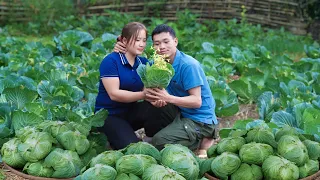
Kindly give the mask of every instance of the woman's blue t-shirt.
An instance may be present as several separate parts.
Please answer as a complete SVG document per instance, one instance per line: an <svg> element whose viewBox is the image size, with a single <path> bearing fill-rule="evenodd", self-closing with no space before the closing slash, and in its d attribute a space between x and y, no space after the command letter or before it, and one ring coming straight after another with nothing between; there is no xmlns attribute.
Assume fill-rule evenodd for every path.
<svg viewBox="0 0 320 180"><path fill-rule="evenodd" d="M124 54L120 53L113 52L106 56L101 63L99 68L100 72L99 90L98 95L96 99L95 110L96 111L103 108L108 110L110 115L117 114L125 113L130 107L134 103L124 103L113 101L108 94L104 87L101 79L111 77L118 77L120 82L120 89L125 90L131 91L133 92L142 91L144 86L136 70L140 63L145 64L149 61L145 58L136 56L135 62L133 66L130 65Z"/></svg>

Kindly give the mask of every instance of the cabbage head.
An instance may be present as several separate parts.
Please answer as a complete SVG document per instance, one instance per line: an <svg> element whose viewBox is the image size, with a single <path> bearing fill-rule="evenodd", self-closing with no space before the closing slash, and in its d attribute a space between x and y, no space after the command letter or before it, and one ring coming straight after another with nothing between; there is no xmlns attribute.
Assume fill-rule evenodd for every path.
<svg viewBox="0 0 320 180"><path fill-rule="evenodd" d="M253 143L249 143L242 146L239 152L239 155L242 162L250 164L262 165L262 164L267 157L273 154L273 149L270 145L266 144L251 142Z"/></svg>
<svg viewBox="0 0 320 180"><path fill-rule="evenodd" d="M281 128L275 133L275 140L278 141L279 141L282 136L287 135L294 135L298 136L300 133L294 128L290 126L285 126Z"/></svg>
<svg viewBox="0 0 320 180"><path fill-rule="evenodd" d="M87 152L79 156L82 161L84 165L88 165L91 160L92 159L98 155L99 154L95 151L97 150L93 148L89 148Z"/></svg>
<svg viewBox="0 0 320 180"><path fill-rule="evenodd" d="M175 171L169 168L167 168L161 165L157 165L158 164L154 165L150 166L152 167L147 168L142 177L142 180L187 180L182 176L180 175Z"/></svg>
<svg viewBox="0 0 320 180"><path fill-rule="evenodd" d="M63 149L75 151L80 155L84 154L89 148L90 147L90 143L85 135L82 134L78 131L65 131L67 132L60 133L57 137L58 142L65 148Z"/></svg>
<svg viewBox="0 0 320 180"><path fill-rule="evenodd" d="M295 163L296 163L297 166L301 166L306 163L309 159L308 155L308 151L306 147L300 140L297 136L285 135L281 137L278 143L278 153L283 157Z"/></svg>
<svg viewBox="0 0 320 180"><path fill-rule="evenodd" d="M79 156L76 152L68 150L64 150L59 148L57 148L50 152L50 153L45 159L43 165L47 167L52 167L54 170L52 177L57 178L68 178L73 177L79 175L80 172L83 166L83 164L79 157Z"/></svg>
<svg viewBox="0 0 320 180"><path fill-rule="evenodd" d="M211 171L211 166L212 162L214 159L215 158L211 158L207 159L200 159L199 163L200 167L200 171L199 176L200 177L204 176L204 174Z"/></svg>
<svg viewBox="0 0 320 180"><path fill-rule="evenodd" d="M1 155L2 161L3 161L10 166L14 168L23 168L26 163L27 163L25 159L21 156L18 150L18 146L21 142L18 138L14 138L8 141L9 142L4 143L1 149Z"/></svg>
<svg viewBox="0 0 320 180"><path fill-rule="evenodd" d="M106 135L104 133L96 132L90 132L90 133L87 138L89 140L90 144L90 148L92 148L96 150L97 154L99 154L105 151L107 151L107 144L108 140Z"/></svg>
<svg viewBox="0 0 320 180"><path fill-rule="evenodd" d="M229 134L228 137L242 137L246 135L247 134L247 130L237 129L232 130Z"/></svg>
<svg viewBox="0 0 320 180"><path fill-rule="evenodd" d="M136 143L133 143L128 146L127 146L125 154L127 155L130 154L143 154L151 156L157 160L159 162L161 159L161 155L158 149L155 148L155 147L148 143L144 142L140 142Z"/></svg>
<svg viewBox="0 0 320 180"><path fill-rule="evenodd" d="M106 151L100 154L93 158L92 159L90 162L90 167L92 167L97 164L101 164L108 165L115 168L116 167L116 163L124 154L122 152L118 151L114 151L110 150L112 151Z"/></svg>
<svg viewBox="0 0 320 180"><path fill-rule="evenodd" d="M36 162L43 159L44 158L50 153L52 146L52 144L54 141L53 137L48 133L46 132L36 132L38 133L30 134L26 137L25 141L18 145L18 150L20 154L26 161L31 162Z"/></svg>
<svg viewBox="0 0 320 180"><path fill-rule="evenodd" d="M131 173L128 174L124 173L119 173L116 178L115 180L141 180L139 177Z"/></svg>
<svg viewBox="0 0 320 180"><path fill-rule="evenodd" d="M320 156L320 143L313 141L310 140L307 140L303 141L303 142L306 147L308 151L309 158L315 160L317 160Z"/></svg>
<svg viewBox="0 0 320 180"><path fill-rule="evenodd" d="M76 177L75 180L113 180L115 179L117 175L117 171L112 167L108 166L109 165L96 164L95 166L90 168L86 170L83 174Z"/></svg>
<svg viewBox="0 0 320 180"><path fill-rule="evenodd" d="M157 161L152 157L148 155L138 154L132 154L130 155L125 155L120 158L116 163L116 169L118 173L130 173L134 174L141 177L145 170L153 164L157 164Z"/></svg>
<svg viewBox="0 0 320 180"><path fill-rule="evenodd" d="M228 152L225 152L215 158L212 162L211 167L212 172L218 177L222 179L227 179L229 175L230 175L236 171L240 166L241 165L241 161L239 157L236 154Z"/></svg>
<svg viewBox="0 0 320 180"><path fill-rule="evenodd" d="M165 166L170 168L176 171L182 175L185 179L197 179L198 176L200 171L199 169L199 165L196 159L190 151L185 147L180 145L176 145L170 144L165 146L165 148L161 150L161 163Z"/></svg>
<svg viewBox="0 0 320 180"><path fill-rule="evenodd" d="M251 130L247 133L246 141L249 142L247 143L252 142L263 143L271 145L273 148L277 148L277 143L273 134L271 131L271 129L259 128L255 128Z"/></svg>
<svg viewBox="0 0 320 180"><path fill-rule="evenodd" d="M299 177L299 168L292 162L284 158L276 156L271 155L263 162L262 167L263 174L265 179L286 180L297 180Z"/></svg>
<svg viewBox="0 0 320 180"><path fill-rule="evenodd" d="M39 132L39 131L36 127L26 126L27 127L19 128L21 129L15 131L15 136L23 142L25 141L28 136L28 135L33 134L37 132Z"/></svg>
<svg viewBox="0 0 320 180"><path fill-rule="evenodd" d="M217 148L217 152L218 154L222 154L223 152L227 152L238 153L238 152L242 146L243 145L246 143L245 139L242 137L229 137L221 140L218 144Z"/></svg>
<svg viewBox="0 0 320 180"><path fill-rule="evenodd" d="M55 138L60 134L67 131L71 130L69 126L68 128L68 122L62 121L45 121L38 125L39 130L40 128L41 130L49 133Z"/></svg>
<svg viewBox="0 0 320 180"><path fill-rule="evenodd" d="M208 148L207 151L207 156L208 158L215 157L219 155L217 152L217 149L218 145L216 144L214 144Z"/></svg>
<svg viewBox="0 0 320 180"><path fill-rule="evenodd" d="M52 175L54 171L51 167L46 167L43 165L43 161L40 161L36 162L29 162L24 166L23 171L23 172L27 172L30 175L41 177L46 177L50 178Z"/></svg>
<svg viewBox="0 0 320 180"><path fill-rule="evenodd" d="M165 59L162 55L156 54L156 51L154 51L153 58L154 59L153 64L151 63L147 63L146 65L142 64L141 63L137 69L137 72L146 88L166 88L170 82L175 73L175 72L171 64L167 63Z"/></svg>
<svg viewBox="0 0 320 180"><path fill-rule="evenodd" d="M319 162L316 160L311 160L307 161L304 165L299 167L299 178L304 178L308 176L312 175L318 171L319 171Z"/></svg>
<svg viewBox="0 0 320 180"><path fill-rule="evenodd" d="M87 137L90 133L91 127L91 125L89 125L89 122L80 122L82 123L74 122L68 122L68 124L67 124L72 131L78 131L83 135Z"/></svg>
<svg viewBox="0 0 320 180"><path fill-rule="evenodd" d="M263 179L263 175L261 167L254 164L251 165L251 166L245 163L242 163L238 170L234 172L231 176L231 180L261 180Z"/></svg>

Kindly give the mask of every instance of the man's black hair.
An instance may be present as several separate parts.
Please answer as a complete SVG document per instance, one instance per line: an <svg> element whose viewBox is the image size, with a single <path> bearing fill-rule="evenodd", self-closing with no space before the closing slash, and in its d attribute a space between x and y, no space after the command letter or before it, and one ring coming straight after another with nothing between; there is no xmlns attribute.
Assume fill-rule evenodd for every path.
<svg viewBox="0 0 320 180"><path fill-rule="evenodd" d="M176 34L174 30L169 26L165 24L160 24L162 25L158 25L152 32L152 38L153 40L153 36L164 32L169 32L170 35L174 38L176 38Z"/></svg>

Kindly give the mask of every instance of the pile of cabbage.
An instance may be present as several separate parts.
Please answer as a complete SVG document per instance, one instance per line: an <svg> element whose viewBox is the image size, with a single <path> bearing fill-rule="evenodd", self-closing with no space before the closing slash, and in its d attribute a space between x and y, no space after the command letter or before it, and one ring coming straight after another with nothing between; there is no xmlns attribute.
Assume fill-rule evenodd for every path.
<svg viewBox="0 0 320 180"><path fill-rule="evenodd" d="M106 151L93 158L82 171L80 175L75 178L77 180L86 180L90 179L99 180L194 180L201 179L200 169L199 160L188 148L180 145L166 145L165 148L160 151L150 144L143 142L137 142L139 143L134 143L121 150L115 151Z"/></svg>
<svg viewBox="0 0 320 180"><path fill-rule="evenodd" d="M320 149L320 143L307 139L294 129L290 127L285 127L273 132L272 130L266 127L257 127L249 130L232 130L227 138L222 139L219 143L212 146L207 150L208 159L202 160L200 163L200 168L205 172L221 179L242 180L257 180L266 179L289 180L294 180L312 175L318 171L319 171Z"/></svg>
<svg viewBox="0 0 320 180"><path fill-rule="evenodd" d="M161 88L159 89L165 88L168 86L171 80L175 73L175 72L171 64L166 61L166 57L164 55L160 55L155 52L157 51L154 51L154 53L152 57L152 61L148 62L146 65L142 64L141 63L137 69L137 72L141 79L144 85L144 87L149 88Z"/></svg>
<svg viewBox="0 0 320 180"><path fill-rule="evenodd" d="M1 151L2 161L8 165L16 169L21 169L23 172L34 176L52 178L67 178L74 177L80 174L81 170L92 158L105 151L107 140L105 135L98 133L89 133L91 129L91 126L83 123L62 121L45 121L34 127L26 126L15 130L15 137L3 144Z"/></svg>

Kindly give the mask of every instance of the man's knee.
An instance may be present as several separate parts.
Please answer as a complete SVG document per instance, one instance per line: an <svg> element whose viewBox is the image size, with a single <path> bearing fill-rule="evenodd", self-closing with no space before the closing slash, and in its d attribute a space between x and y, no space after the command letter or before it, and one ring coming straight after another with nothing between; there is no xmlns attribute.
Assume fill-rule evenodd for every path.
<svg viewBox="0 0 320 180"><path fill-rule="evenodd" d="M159 150L163 149L165 144L167 143L165 138L164 137L161 133L159 133L155 134L152 138L152 145L154 146Z"/></svg>

